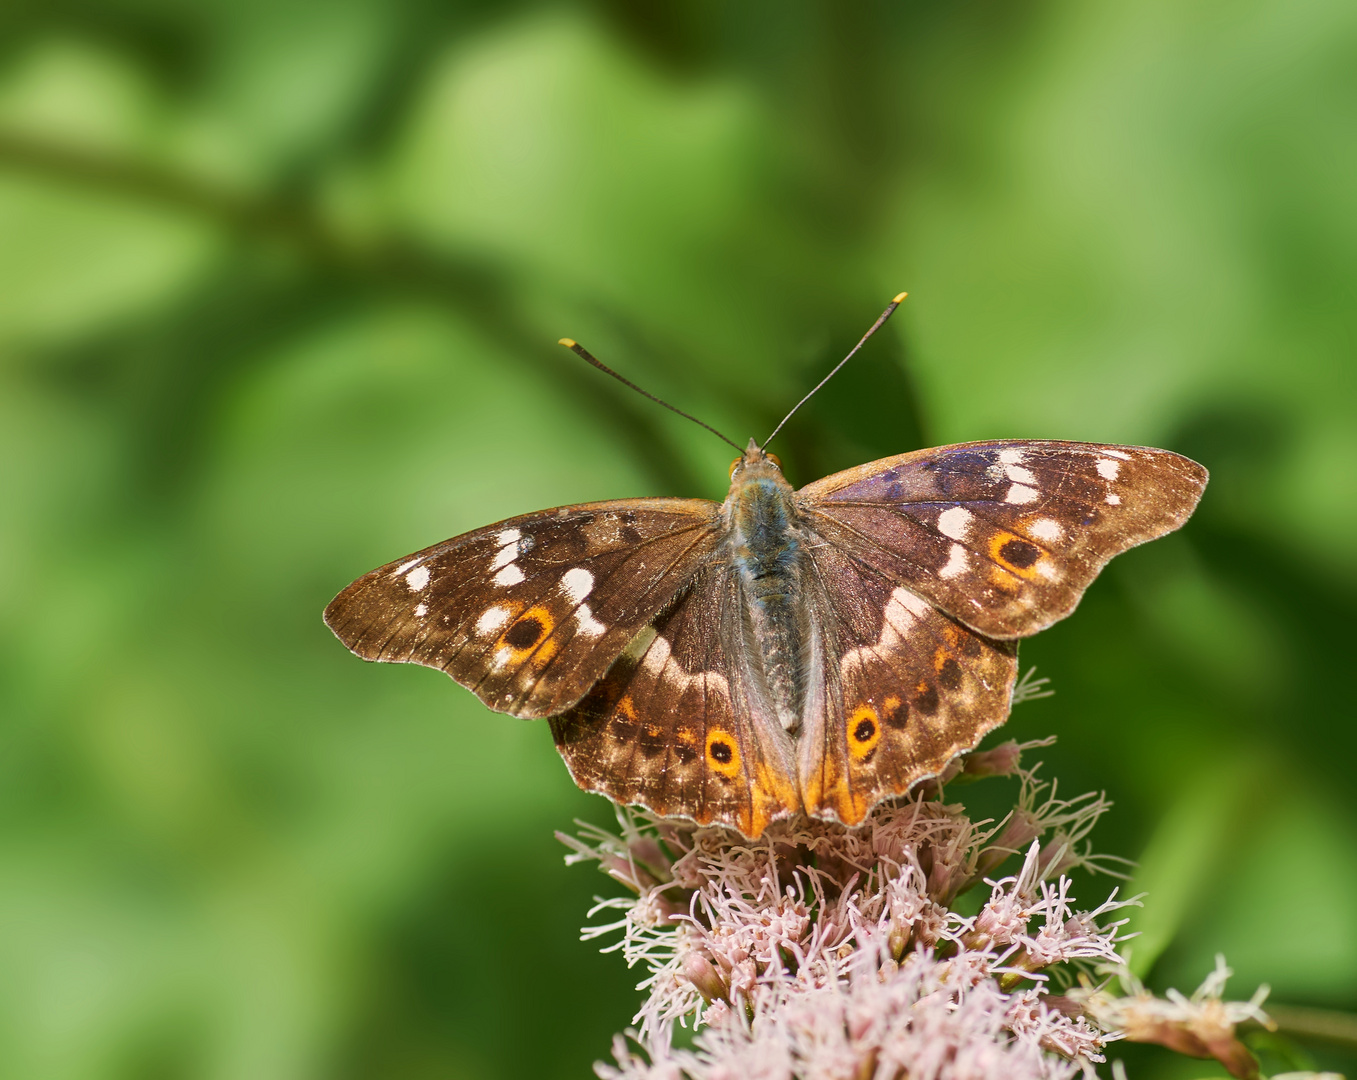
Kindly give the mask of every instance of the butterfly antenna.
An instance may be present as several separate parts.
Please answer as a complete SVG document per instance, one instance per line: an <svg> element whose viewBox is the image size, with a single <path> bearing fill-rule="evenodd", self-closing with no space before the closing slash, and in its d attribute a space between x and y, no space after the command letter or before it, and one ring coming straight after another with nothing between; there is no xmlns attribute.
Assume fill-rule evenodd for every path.
<svg viewBox="0 0 1357 1080"><path fill-rule="evenodd" d="M880 316L848 354L808 393L790 410L762 445L760 449L765 449L791 417L841 369L863 346L867 341L888 319L908 294L903 291L893 299Z"/></svg>
<svg viewBox="0 0 1357 1080"><path fill-rule="evenodd" d="M572 351L593 366L654 402L710 431L742 453L743 449L729 438L710 425L648 392L630 381L601 362L573 339L561 338L558 342Z"/></svg>

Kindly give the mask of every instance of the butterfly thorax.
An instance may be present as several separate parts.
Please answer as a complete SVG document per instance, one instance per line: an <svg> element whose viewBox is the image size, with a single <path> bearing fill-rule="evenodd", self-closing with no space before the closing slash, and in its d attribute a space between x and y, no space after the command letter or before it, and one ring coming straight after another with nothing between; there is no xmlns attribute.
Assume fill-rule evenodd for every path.
<svg viewBox="0 0 1357 1080"><path fill-rule="evenodd" d="M756 687L767 692L767 701L787 731L794 731L800 724L805 694L805 659L810 638L802 595L802 563L804 554L793 491L776 464L752 444L732 474L732 485L724 507L730 531L730 556L740 584L748 656Z"/></svg>

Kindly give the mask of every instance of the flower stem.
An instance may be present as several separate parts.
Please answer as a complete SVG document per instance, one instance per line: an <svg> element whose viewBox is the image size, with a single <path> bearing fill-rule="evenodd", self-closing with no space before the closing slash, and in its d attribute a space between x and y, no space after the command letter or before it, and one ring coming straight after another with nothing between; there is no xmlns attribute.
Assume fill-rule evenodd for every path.
<svg viewBox="0 0 1357 1080"><path fill-rule="evenodd" d="M1342 1011L1303 1006L1284 1005L1268 1002L1267 1013L1275 1023L1277 1032L1296 1038L1315 1039L1357 1049L1357 1014Z"/></svg>

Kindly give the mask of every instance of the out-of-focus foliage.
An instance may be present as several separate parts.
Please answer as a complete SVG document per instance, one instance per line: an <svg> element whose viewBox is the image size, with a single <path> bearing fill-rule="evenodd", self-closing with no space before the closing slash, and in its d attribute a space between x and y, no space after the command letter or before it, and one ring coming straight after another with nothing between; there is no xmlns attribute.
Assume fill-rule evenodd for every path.
<svg viewBox="0 0 1357 1080"><path fill-rule="evenodd" d="M361 665L320 624L326 600L358 573L407 551L510 514L588 498L724 493L728 447L594 374L553 343L562 333L736 437L761 436L901 288L912 296L886 332L778 438L794 481L930 442L1001 436L1069 437L1166 445L1204 461L1214 480L1188 529L1114 563L1074 617L1023 647L1059 694L1022 708L1004 735L1061 737L1046 759L1068 788L1104 788L1119 804L1100 830L1101 847L1142 859L1133 887L1150 889L1136 962L1153 986L1195 986L1222 949L1237 969L1236 997L1266 979L1284 1002L1357 1009L1357 734L1351 691L1357 600L1354 380L1357 313L1357 7L1347 0L830 4L438 4L399 0L150 3L131 0L16 1L0 12L0 1073L32 1079L581 1076L635 1009L634 975L574 939L594 881L564 869L550 831L608 808L573 789L543 726L492 715L435 671ZM1135 1057L1141 1075L1170 1075L1167 1054ZM1315 1043L1288 1060L1345 1064Z"/></svg>

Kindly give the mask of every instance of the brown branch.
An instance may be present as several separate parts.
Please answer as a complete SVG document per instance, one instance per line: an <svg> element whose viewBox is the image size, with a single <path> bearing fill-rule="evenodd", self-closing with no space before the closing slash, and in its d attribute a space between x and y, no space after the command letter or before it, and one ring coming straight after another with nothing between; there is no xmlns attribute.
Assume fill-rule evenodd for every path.
<svg viewBox="0 0 1357 1080"><path fill-rule="evenodd" d="M0 130L0 168L164 207L202 218L229 232L256 240L286 243L303 255L317 270L357 280L375 290L395 289L454 306L460 315L513 356L592 413L600 424L614 429L635 460L665 494L689 494L698 490L698 483L686 465L675 441L636 403L566 362L553 340L541 340L523 329L526 322L513 299L510 274L486 261L432 253L401 238L347 236L309 204L295 200L242 193L211 180L150 161L61 143L21 132Z"/></svg>

